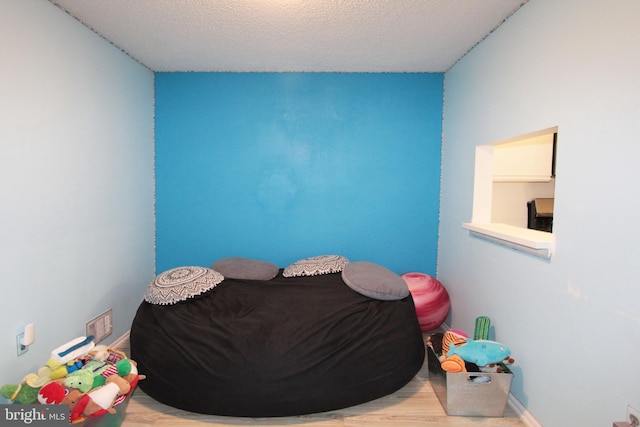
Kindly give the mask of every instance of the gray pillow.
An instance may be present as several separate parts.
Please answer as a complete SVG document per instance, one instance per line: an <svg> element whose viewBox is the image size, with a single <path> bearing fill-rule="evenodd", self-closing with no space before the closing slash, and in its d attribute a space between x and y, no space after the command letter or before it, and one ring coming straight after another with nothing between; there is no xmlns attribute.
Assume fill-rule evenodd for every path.
<svg viewBox="0 0 640 427"><path fill-rule="evenodd" d="M279 270L278 266L270 262L238 257L231 257L221 259L212 264L211 269L218 271L225 277L229 278L249 280L268 280L272 279L278 274Z"/></svg>
<svg viewBox="0 0 640 427"><path fill-rule="evenodd" d="M340 272L349 261L344 257L337 255L323 255L303 259L295 262L284 269L283 274L284 277L310 276Z"/></svg>
<svg viewBox="0 0 640 427"><path fill-rule="evenodd" d="M343 281L353 290L371 298L382 300L397 300L402 299L408 296L410 292L407 284L402 277L382 266L369 262L362 261L358 262L351 262L347 264L342 272Z"/></svg>
<svg viewBox="0 0 640 427"><path fill-rule="evenodd" d="M205 292L211 289L224 280L223 275L214 270L198 266L184 266L165 271L158 275L148 285L144 299L149 303L163 305L169 305L192 298Z"/></svg>

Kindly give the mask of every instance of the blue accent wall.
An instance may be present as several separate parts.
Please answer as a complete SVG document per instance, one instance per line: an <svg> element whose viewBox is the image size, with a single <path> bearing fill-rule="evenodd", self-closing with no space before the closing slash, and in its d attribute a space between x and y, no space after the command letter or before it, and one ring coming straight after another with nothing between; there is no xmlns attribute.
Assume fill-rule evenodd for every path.
<svg viewBox="0 0 640 427"><path fill-rule="evenodd" d="M209 265L220 257L239 256L267 260L283 267L300 258L325 254L342 254L351 260L374 261L396 272L419 271L435 275L439 212L443 74L433 73L156 73L156 164L157 272L183 265Z"/></svg>

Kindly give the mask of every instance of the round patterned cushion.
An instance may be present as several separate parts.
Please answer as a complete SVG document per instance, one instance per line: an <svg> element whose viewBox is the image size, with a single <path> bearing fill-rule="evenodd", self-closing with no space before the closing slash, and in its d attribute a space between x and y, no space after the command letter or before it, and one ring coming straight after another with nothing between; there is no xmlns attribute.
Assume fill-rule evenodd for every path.
<svg viewBox="0 0 640 427"><path fill-rule="evenodd" d="M337 255L324 255L320 256L310 257L295 262L284 269L283 273L283 277L310 276L341 272L345 266L349 262L347 258Z"/></svg>
<svg viewBox="0 0 640 427"><path fill-rule="evenodd" d="M144 300L153 304L165 305L174 304L178 302L183 301L201 294L213 288L224 280L224 276L215 270L198 266L185 266L168 270L156 276L154 280L148 285Z"/></svg>
<svg viewBox="0 0 640 427"><path fill-rule="evenodd" d="M422 331L429 331L438 328L445 320L450 308L450 301L448 293L440 281L426 274L413 272L400 275L406 282L413 298L419 323Z"/></svg>

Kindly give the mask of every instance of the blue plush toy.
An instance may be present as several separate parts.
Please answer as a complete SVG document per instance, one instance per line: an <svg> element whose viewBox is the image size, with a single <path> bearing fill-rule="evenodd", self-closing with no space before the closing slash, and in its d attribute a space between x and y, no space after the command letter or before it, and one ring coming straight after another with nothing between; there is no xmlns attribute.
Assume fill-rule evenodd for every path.
<svg viewBox="0 0 640 427"><path fill-rule="evenodd" d="M457 355L465 361L473 363L480 367L490 364L502 362L506 358L510 356L511 352L509 348L502 344L494 341L486 340L477 340L467 339L466 343L457 347L451 347L447 354L447 358L453 355Z"/></svg>

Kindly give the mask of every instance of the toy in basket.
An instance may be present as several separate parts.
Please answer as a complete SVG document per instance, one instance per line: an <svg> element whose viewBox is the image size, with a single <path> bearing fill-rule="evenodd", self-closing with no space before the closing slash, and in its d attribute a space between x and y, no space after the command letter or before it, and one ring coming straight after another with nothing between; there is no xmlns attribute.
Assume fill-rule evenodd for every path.
<svg viewBox="0 0 640 427"><path fill-rule="evenodd" d="M93 336L83 337L75 339L53 350L49 359L37 372L26 375L19 384L8 384L0 387L0 394L14 403L25 404L69 404L69 419L71 423L77 423L109 413L116 413L115 407L121 403L133 392L139 380L146 378L138 373L136 363L121 352L103 345L96 346L93 341Z"/></svg>
<svg viewBox="0 0 640 427"><path fill-rule="evenodd" d="M476 328L472 339L464 331L448 330L443 333L434 333L427 338L427 360L429 372L429 379L436 395L448 415L495 417L503 417L508 398L513 374L507 365L514 362L509 348L501 343L488 339L491 326L489 317L481 316L476 319Z"/></svg>
<svg viewBox="0 0 640 427"><path fill-rule="evenodd" d="M490 319L485 316L481 316L476 319L476 326L473 340L464 332L457 330L449 330L443 333L434 333L427 338L427 345L431 347L440 360L442 369L448 372L466 372L468 366L475 372L497 372L508 371L504 365L513 364L514 360L511 356L511 350L505 345L495 341L488 340L490 325Z"/></svg>

